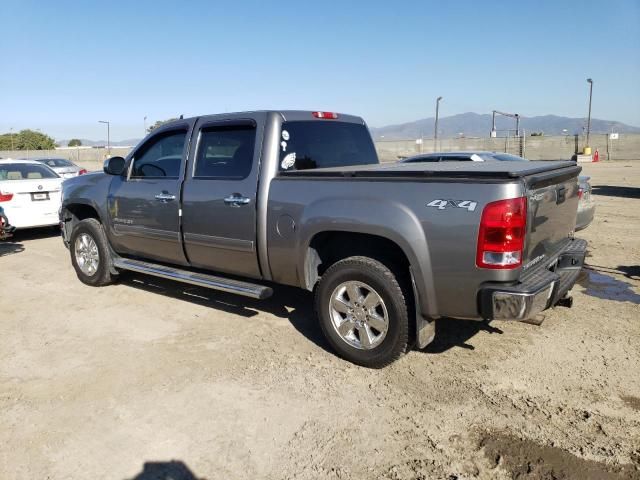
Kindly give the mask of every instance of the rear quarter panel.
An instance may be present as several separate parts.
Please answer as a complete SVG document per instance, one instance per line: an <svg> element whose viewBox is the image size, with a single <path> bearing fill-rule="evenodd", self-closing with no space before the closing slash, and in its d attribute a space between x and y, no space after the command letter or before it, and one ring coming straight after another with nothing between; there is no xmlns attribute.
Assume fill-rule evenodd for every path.
<svg viewBox="0 0 640 480"><path fill-rule="evenodd" d="M509 281L518 278L519 270L503 271L478 269L475 265L476 245L481 212L486 203L505 198L514 198L523 195L523 185L519 182L502 183L460 182L400 180L342 179L276 178L271 184L267 219L269 262L273 278L277 282L304 287L304 261L309 243L315 234L325 231L347 231L372 234L388 238L400 246L412 265L423 312L431 317L446 316L478 318L477 293L480 284L487 281ZM477 203L473 210L448 206L441 208L426 206L434 200L466 200ZM296 224L294 229L279 228L284 224Z"/></svg>

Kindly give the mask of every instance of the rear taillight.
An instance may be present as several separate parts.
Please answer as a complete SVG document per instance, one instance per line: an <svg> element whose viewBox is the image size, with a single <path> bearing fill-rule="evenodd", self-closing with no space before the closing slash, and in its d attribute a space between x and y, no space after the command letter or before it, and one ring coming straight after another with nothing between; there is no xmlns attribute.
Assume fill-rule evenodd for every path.
<svg viewBox="0 0 640 480"><path fill-rule="evenodd" d="M338 113L317 111L312 113L312 114L315 118L326 119L337 119L338 117Z"/></svg>
<svg viewBox="0 0 640 480"><path fill-rule="evenodd" d="M525 197L503 200L489 203L483 208L478 238L476 264L479 268L502 269L512 269L521 265L522 261L526 229L527 201Z"/></svg>
<svg viewBox="0 0 640 480"><path fill-rule="evenodd" d="M13 193L4 193L0 191L0 202L6 202L11 201L13 197Z"/></svg>
<svg viewBox="0 0 640 480"><path fill-rule="evenodd" d="M78 175L82 175L87 173L89 172L85 169L80 169L78 173Z"/></svg>

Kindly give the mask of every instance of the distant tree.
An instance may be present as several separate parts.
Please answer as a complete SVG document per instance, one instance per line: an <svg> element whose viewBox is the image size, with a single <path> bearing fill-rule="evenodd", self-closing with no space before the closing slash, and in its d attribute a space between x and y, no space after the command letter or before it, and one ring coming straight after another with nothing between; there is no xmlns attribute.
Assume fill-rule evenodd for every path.
<svg viewBox="0 0 640 480"><path fill-rule="evenodd" d="M9 133L5 133L7 134L0 134L0 150L12 150L12 145L11 136L13 136ZM15 147L15 135L13 135L14 139L14 143L13 147Z"/></svg>
<svg viewBox="0 0 640 480"><path fill-rule="evenodd" d="M542 132L533 132L532 131L531 136L544 136L544 133Z"/></svg>
<svg viewBox="0 0 640 480"><path fill-rule="evenodd" d="M174 121L178 119L176 118L172 118L165 120L161 120L157 121L152 125L147 128L148 132L150 132L155 129L156 129L165 124Z"/></svg>
<svg viewBox="0 0 640 480"><path fill-rule="evenodd" d="M68 145L70 147L72 147L81 146L82 144L81 140L79 139L74 138L74 139L69 140Z"/></svg>
<svg viewBox="0 0 640 480"><path fill-rule="evenodd" d="M55 149L55 142L53 138L40 132L27 129L19 131L14 137L14 146L16 150L50 150Z"/></svg>

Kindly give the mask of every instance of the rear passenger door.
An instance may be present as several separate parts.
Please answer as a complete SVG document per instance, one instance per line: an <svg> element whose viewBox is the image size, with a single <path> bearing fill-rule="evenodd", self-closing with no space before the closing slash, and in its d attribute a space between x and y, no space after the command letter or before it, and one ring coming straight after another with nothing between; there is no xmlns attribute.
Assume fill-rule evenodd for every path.
<svg viewBox="0 0 640 480"><path fill-rule="evenodd" d="M182 221L185 250L190 264L195 267L257 278L261 276L257 257L256 230L257 207L256 200L263 125L260 114L248 117L233 119L218 120L214 117L204 117L199 120L194 134L196 148L191 152L187 176L183 189L183 216Z"/></svg>
<svg viewBox="0 0 640 480"><path fill-rule="evenodd" d="M149 138L133 152L129 160L127 171L123 176L113 178L108 198L108 208L112 233L111 238L112 244L118 253L134 255L154 260L183 265L187 264L183 251L180 233L180 189L184 173L185 160L188 149L188 140L193 122L186 122L178 125L163 129Z"/></svg>

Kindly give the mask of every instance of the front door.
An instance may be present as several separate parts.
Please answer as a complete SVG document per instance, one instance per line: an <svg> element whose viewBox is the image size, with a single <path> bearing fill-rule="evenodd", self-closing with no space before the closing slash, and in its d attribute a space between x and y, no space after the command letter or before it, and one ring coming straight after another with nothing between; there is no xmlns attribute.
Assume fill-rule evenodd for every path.
<svg viewBox="0 0 640 480"><path fill-rule="evenodd" d="M239 118L235 120L216 121L214 116L199 119L195 131L198 139L196 151L191 152L189 167L183 189L183 226L185 250L190 264L195 267L256 278L260 278L256 242L256 207L257 181L259 170L259 157L262 134L257 127L256 118Z"/></svg>
<svg viewBox="0 0 640 480"><path fill-rule="evenodd" d="M157 261L186 265L180 234L180 189L183 175L187 141L191 125L186 125L160 131L151 137L134 152L128 163L127 174L121 177L115 177L111 183L108 202L113 247L119 253L133 255Z"/></svg>

